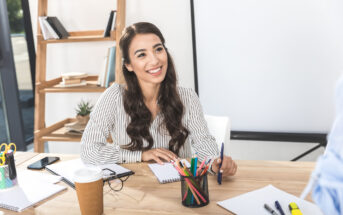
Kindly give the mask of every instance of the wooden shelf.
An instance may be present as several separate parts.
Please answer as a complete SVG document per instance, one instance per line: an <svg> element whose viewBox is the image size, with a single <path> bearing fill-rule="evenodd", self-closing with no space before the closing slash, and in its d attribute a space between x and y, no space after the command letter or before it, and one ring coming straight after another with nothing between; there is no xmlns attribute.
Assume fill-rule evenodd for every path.
<svg viewBox="0 0 343 215"><path fill-rule="evenodd" d="M68 118L57 123L50 126L37 131L35 131L35 138L39 138L43 141L56 141L75 142L80 142L81 140L81 135L73 135L65 134L66 130L64 127L64 126L66 123L70 123L76 121L76 119L72 118Z"/></svg>
<svg viewBox="0 0 343 215"><path fill-rule="evenodd" d="M35 84L34 133L34 152L44 152L44 142L49 141L80 142L82 136L77 136L72 134L66 135L64 125L75 120L70 118L64 120L56 123L46 128L46 93L67 93L100 93L106 90L106 88L97 86L97 82L98 76L89 76L86 80L88 84L84 86L68 87L60 87L58 83L62 82L62 78L56 78L51 80L47 80L47 70L48 48L55 48L48 45L51 44L71 43L84 42L85 44L95 42L105 42L112 43L119 47L119 40L125 27L125 22L126 0L116 0L116 15L115 30L110 32L110 37L103 37L104 29L100 30L93 30L69 32L70 36L66 39L62 39L44 40L39 23L37 27L36 68ZM121 84L125 82L122 72L122 56L119 48L117 48L115 58L115 82ZM48 15L48 0L38 0L38 17ZM37 24L39 21L37 18ZM90 8L90 13L92 13Z"/></svg>
<svg viewBox="0 0 343 215"><path fill-rule="evenodd" d="M66 130L64 126L64 125L68 123L74 122L77 120L74 118L68 118L66 119L61 121L54 124L50 126L37 131L35 131L35 138L39 138L42 141L54 141L73 142L80 142L81 140L82 135L76 135L66 134ZM107 140L108 143L113 143L113 141L111 137L110 136Z"/></svg>
<svg viewBox="0 0 343 215"><path fill-rule="evenodd" d="M39 89L39 93L55 93L74 92L74 93L81 92L95 92L93 93L99 92L103 92L107 89L104 87L100 87L95 84L98 78L98 76L89 76L86 78L87 84L86 86L66 87L58 87L59 83L63 80L62 79L61 77L47 81L43 82L40 82L36 84L36 88Z"/></svg>
<svg viewBox="0 0 343 215"><path fill-rule="evenodd" d="M101 30L97 30L95 31L83 31L73 32L69 32L70 36L66 39L60 39L44 40L42 35L38 35L38 39L41 43L45 44L56 43L65 43L84 42L104 41L115 41L115 31L112 31L110 37L103 37L103 32L105 32Z"/></svg>

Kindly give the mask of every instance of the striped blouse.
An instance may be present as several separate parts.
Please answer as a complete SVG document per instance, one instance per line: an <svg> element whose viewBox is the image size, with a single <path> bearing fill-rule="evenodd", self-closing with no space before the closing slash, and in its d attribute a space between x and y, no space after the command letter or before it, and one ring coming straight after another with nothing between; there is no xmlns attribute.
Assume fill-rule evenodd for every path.
<svg viewBox="0 0 343 215"><path fill-rule="evenodd" d="M124 163L141 162L142 151L133 151L121 148L120 146L130 143L130 137L126 134L126 129L130 121L129 115L124 111L123 98L124 89L122 85L114 84L101 95L90 116L90 119L85 129L81 142L81 157L83 162L93 164L118 163ZM219 153L218 147L213 136L210 135L202 110L198 96L193 90L180 87L177 88L182 102L184 106L184 115L182 121L183 125L188 129L189 135L183 147L180 148L179 157L184 158L190 158L195 151L200 161L205 158L211 158L218 157ZM151 124L149 130L154 142L153 148L169 148L169 142L171 138L168 132L162 129L158 126L163 122L162 114L158 114ZM113 143L107 143L107 139L111 135ZM143 140L144 147L148 144L146 140Z"/></svg>

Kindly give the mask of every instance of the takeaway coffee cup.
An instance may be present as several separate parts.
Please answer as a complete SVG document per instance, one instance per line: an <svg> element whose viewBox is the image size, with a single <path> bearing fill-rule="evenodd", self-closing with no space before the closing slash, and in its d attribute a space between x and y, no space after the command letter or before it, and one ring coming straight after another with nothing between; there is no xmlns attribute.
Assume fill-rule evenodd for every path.
<svg viewBox="0 0 343 215"><path fill-rule="evenodd" d="M77 194L80 208L82 215L99 215L103 214L103 184L102 171L100 168L92 167L83 168L75 171L74 176L74 180Z"/></svg>

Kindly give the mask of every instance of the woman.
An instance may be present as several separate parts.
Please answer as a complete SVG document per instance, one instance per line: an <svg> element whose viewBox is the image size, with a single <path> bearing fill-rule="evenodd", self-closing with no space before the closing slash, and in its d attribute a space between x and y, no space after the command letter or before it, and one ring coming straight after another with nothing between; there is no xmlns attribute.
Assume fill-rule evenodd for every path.
<svg viewBox="0 0 343 215"><path fill-rule="evenodd" d="M123 58L123 72L126 82L126 86L114 84L100 97L92 113L82 138L81 157L85 163L101 164L108 163L122 163L148 161L153 160L161 164L165 161L173 160L178 157L192 157L192 150L196 152L200 160L212 158L211 168L212 172L218 172L220 162L218 148L214 138L210 135L206 124L198 97L193 90L176 86L176 74L171 56L165 46L165 40L157 27L150 23L140 22L126 28L119 43ZM224 175L234 175L237 169L235 162L229 157L224 157L221 171ZM114 144L107 144L106 140L111 133Z"/></svg>

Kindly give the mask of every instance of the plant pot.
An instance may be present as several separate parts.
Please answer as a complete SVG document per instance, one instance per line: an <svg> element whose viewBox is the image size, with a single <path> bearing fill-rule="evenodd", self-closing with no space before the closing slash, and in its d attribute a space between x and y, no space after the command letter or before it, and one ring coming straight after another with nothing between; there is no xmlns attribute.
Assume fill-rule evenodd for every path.
<svg viewBox="0 0 343 215"><path fill-rule="evenodd" d="M78 115L76 117L78 124L82 125L86 125L88 122L90 118L90 116L88 115L84 116Z"/></svg>

